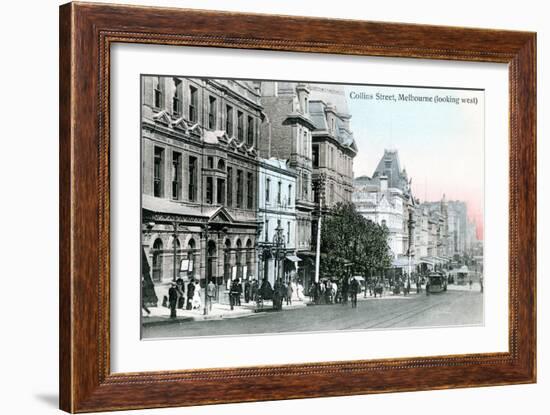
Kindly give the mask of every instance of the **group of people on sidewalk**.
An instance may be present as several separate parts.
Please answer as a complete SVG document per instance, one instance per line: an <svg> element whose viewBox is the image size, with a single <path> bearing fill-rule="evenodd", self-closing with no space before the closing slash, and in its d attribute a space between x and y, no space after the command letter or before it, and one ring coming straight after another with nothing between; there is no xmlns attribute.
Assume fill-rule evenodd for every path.
<svg viewBox="0 0 550 415"><path fill-rule="evenodd" d="M312 283L309 294L314 304L335 304L340 303L346 306L350 300L353 308L357 307L357 295L361 290L359 282L354 278L344 278L340 281L329 279Z"/></svg>
<svg viewBox="0 0 550 415"><path fill-rule="evenodd" d="M243 292L243 286L244 284L244 300L246 304L252 301L256 302L258 308L263 309L265 300L272 300L274 310L281 310L284 302L288 305L292 305L293 298L303 302L304 296L304 290L302 284L293 280L287 283L279 277L272 286L268 279L264 278L260 283L255 279L246 279L243 285L237 277L237 279L233 280L229 293L231 310L236 306L241 306L241 296Z"/></svg>
<svg viewBox="0 0 550 415"><path fill-rule="evenodd" d="M174 282L170 282L170 287L168 291L168 295L163 297L163 306L170 308L170 317L175 319L177 314L176 310L179 309L193 310L200 309L202 305L201 294L201 288L200 284L197 280L193 279L189 281L185 290L183 279L179 278Z"/></svg>

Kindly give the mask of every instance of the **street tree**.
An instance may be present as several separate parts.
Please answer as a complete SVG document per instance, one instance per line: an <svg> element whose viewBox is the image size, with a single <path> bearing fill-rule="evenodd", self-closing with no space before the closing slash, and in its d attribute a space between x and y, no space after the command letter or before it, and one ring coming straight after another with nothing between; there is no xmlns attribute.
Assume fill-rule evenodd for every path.
<svg viewBox="0 0 550 415"><path fill-rule="evenodd" d="M386 268L391 265L391 257L388 242L388 230L386 226L382 226L366 219L360 214L352 203L339 203L333 207L323 219L321 233L321 275L340 278L345 275L348 268L354 274L367 275L373 271Z"/></svg>

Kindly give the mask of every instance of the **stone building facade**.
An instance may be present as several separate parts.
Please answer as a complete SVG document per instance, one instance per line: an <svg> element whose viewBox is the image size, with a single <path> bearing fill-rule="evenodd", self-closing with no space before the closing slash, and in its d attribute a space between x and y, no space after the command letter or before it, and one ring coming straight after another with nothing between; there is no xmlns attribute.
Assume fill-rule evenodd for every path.
<svg viewBox="0 0 550 415"><path fill-rule="evenodd" d="M258 220L262 224L258 242L258 246L260 255L258 275L260 279L266 278L273 285L277 277L288 281L296 274L300 261L296 254L296 172L289 168L286 160L273 159L260 159L258 187Z"/></svg>
<svg viewBox="0 0 550 415"><path fill-rule="evenodd" d="M318 181L322 176L321 186L315 189L314 202L318 205L320 196L324 194L324 205L329 208L340 202L351 202L353 190L353 160L358 151L350 123L351 117L344 88L340 85L310 84L310 116L314 124L315 128L312 134L312 150L313 180Z"/></svg>
<svg viewBox="0 0 550 415"><path fill-rule="evenodd" d="M415 256L414 247L416 225L418 220L415 216L416 202L412 195L406 170L402 169L397 151L386 149L371 178L367 176L358 177L354 181L355 186L353 196L353 201L359 213L366 218L378 224L387 226L389 233L388 244L396 261L407 255Z"/></svg>
<svg viewBox="0 0 550 415"><path fill-rule="evenodd" d="M288 166L296 172L296 255L300 258L299 277L304 283L306 290L314 274L317 223L321 204L321 195L324 195L323 207L328 208L339 202L351 201L353 173L353 159L358 152L350 125L350 117L343 88L336 85L308 84L291 82L265 81L257 83L261 91L261 100L265 113L265 121L262 125L262 140L259 150L262 157L288 160Z"/></svg>
<svg viewBox="0 0 550 415"><path fill-rule="evenodd" d="M227 286L227 279L256 274L258 222L257 218L258 148L262 115L259 93L252 84L240 81L158 76L142 76L142 104L141 147L142 153L142 245L156 284L180 278L197 278L203 285L207 278L214 280L221 287Z"/></svg>

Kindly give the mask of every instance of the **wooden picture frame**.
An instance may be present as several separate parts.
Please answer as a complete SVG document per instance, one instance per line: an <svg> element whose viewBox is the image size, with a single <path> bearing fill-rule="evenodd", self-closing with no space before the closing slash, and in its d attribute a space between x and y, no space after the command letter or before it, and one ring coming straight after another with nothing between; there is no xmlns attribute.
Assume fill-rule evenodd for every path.
<svg viewBox="0 0 550 415"><path fill-rule="evenodd" d="M343 20L98 4L70 3L60 7L60 373L60 408L69 412L84 412L329 396L527 383L536 382L536 33ZM110 300L109 135L109 90L110 46L117 42L129 43L199 46L340 54L506 63L509 67L509 151L510 174L509 201L509 352L413 358L297 364L257 367L136 373L110 373Z"/></svg>

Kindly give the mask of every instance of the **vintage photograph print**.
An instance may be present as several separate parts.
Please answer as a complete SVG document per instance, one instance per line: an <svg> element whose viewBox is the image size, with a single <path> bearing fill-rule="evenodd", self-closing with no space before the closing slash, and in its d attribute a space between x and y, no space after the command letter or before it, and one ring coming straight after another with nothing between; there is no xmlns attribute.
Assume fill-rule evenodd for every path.
<svg viewBox="0 0 550 415"><path fill-rule="evenodd" d="M483 237L484 227L484 90L423 86L327 84L306 81L219 79L154 74L141 77L141 339L206 336L247 335L348 330L373 330L484 325Z"/></svg>

